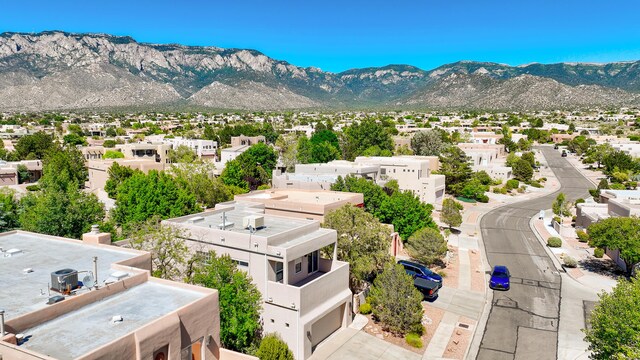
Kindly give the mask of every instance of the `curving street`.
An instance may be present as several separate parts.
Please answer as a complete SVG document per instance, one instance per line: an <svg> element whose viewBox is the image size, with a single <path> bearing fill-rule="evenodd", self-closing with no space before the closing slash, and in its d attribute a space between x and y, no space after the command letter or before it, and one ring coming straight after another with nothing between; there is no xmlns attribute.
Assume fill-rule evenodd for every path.
<svg viewBox="0 0 640 360"><path fill-rule="evenodd" d="M480 224L486 253L490 265L507 265L512 275L510 291L495 291L489 315L477 357L481 360L520 359L556 359L558 350L558 333L562 280L542 246L533 233L529 225L531 218L541 210L550 208L558 192L495 209L484 216ZM588 191L593 185L552 147L543 146L536 148L543 152L547 163L557 177L561 185L560 191L565 193L569 201L589 196Z"/></svg>

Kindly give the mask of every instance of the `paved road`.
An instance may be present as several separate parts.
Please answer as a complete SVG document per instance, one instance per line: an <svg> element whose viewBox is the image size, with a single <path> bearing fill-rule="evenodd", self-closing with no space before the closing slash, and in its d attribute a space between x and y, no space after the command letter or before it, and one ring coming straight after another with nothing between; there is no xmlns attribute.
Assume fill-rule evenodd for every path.
<svg viewBox="0 0 640 360"><path fill-rule="evenodd" d="M549 195L499 208L490 212L483 217L481 222L482 236L490 266L499 265L507 265L512 275L510 291L495 291L486 327L477 357L478 360L525 359L557 359L558 329L560 305L561 278L529 226L530 218L543 209L549 209L558 192ZM543 151L548 164L552 169L561 183L561 190L570 201L579 198L586 198L592 184L587 180L554 149L544 146L537 148Z"/></svg>

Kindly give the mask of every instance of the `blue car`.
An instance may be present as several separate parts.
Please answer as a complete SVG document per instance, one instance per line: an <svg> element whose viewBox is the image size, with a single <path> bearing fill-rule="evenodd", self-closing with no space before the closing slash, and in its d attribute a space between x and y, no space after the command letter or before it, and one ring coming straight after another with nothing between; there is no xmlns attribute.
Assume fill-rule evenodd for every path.
<svg viewBox="0 0 640 360"><path fill-rule="evenodd" d="M433 272L425 266L418 263L405 260L401 260L397 263L403 266L407 274L411 275L414 278L418 277L423 279L432 281L438 283L439 287L442 287L442 277L439 275Z"/></svg>
<svg viewBox="0 0 640 360"><path fill-rule="evenodd" d="M511 276L507 267L500 265L496 265L493 269L490 279L489 288L497 290L509 290L510 286L510 276Z"/></svg>

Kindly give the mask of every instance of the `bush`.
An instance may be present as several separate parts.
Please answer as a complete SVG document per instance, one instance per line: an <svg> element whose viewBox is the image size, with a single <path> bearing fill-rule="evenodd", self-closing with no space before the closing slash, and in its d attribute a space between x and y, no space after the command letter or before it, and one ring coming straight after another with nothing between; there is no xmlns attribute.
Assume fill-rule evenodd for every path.
<svg viewBox="0 0 640 360"><path fill-rule="evenodd" d="M545 177L541 177L541 178L537 180L540 182L546 182L547 180L547 178Z"/></svg>
<svg viewBox="0 0 640 360"><path fill-rule="evenodd" d="M506 184L506 188L509 190L515 189L519 187L519 181L515 179L509 179L511 180L507 180Z"/></svg>
<svg viewBox="0 0 640 360"><path fill-rule="evenodd" d="M574 204L577 205L581 203L585 203L585 199L581 198L579 198L575 200Z"/></svg>
<svg viewBox="0 0 640 360"><path fill-rule="evenodd" d="M560 238L556 237L550 237L547 241L547 245L550 247L561 247L562 245L562 241Z"/></svg>
<svg viewBox="0 0 640 360"><path fill-rule="evenodd" d="M589 237L587 233L585 231L581 230L577 230L576 233L577 236L580 242L584 243L588 242Z"/></svg>
<svg viewBox="0 0 640 360"><path fill-rule="evenodd" d="M294 360L293 354L284 341L275 333L271 333L266 335L262 340L259 348L255 355L261 360Z"/></svg>
<svg viewBox="0 0 640 360"><path fill-rule="evenodd" d="M528 184L531 186L537 188L542 188L543 186L543 185L536 181L532 181Z"/></svg>
<svg viewBox="0 0 640 360"><path fill-rule="evenodd" d="M477 195L476 196L476 200L479 202L484 203L488 203L489 199L489 197L485 194L479 194Z"/></svg>
<svg viewBox="0 0 640 360"><path fill-rule="evenodd" d="M573 257L566 255L565 257L564 255L563 262L565 267L573 268L577 267L577 262Z"/></svg>
<svg viewBox="0 0 640 360"><path fill-rule="evenodd" d="M517 190L518 193L524 193L526 189L526 187L524 186L520 186Z"/></svg>
<svg viewBox="0 0 640 360"><path fill-rule="evenodd" d="M498 194L502 193L503 188L504 189L506 193L506 189L503 187L496 187L494 188L493 188L492 192Z"/></svg>
<svg viewBox="0 0 640 360"><path fill-rule="evenodd" d="M26 190L31 191L38 191L40 190L40 186L36 184L32 184L34 185L28 185L26 186Z"/></svg>
<svg viewBox="0 0 640 360"><path fill-rule="evenodd" d="M422 348L423 344L421 338L418 334L414 333L408 333L405 337L406 343L415 348Z"/></svg>
<svg viewBox="0 0 640 360"><path fill-rule="evenodd" d="M554 216L553 219L553 221L559 224L562 222L561 218L558 216Z"/></svg>
<svg viewBox="0 0 640 360"><path fill-rule="evenodd" d="M372 310L371 307L371 306L368 302L364 302L366 303L361 304L359 308L359 312L364 315L370 314Z"/></svg>
<svg viewBox="0 0 640 360"><path fill-rule="evenodd" d="M604 249L600 248L595 248L594 251L594 257L598 258L602 258L603 257L605 252Z"/></svg>

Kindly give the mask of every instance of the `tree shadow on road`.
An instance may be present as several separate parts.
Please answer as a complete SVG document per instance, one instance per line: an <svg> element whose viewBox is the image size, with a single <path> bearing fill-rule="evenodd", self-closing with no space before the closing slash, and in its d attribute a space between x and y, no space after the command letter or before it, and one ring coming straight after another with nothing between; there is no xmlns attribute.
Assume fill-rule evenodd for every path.
<svg viewBox="0 0 640 360"><path fill-rule="evenodd" d="M604 276L609 277L613 279L617 279L622 276L624 276L624 271L618 267L616 263L612 260L608 259L599 259L594 257L590 257L579 261L579 266L585 270Z"/></svg>

